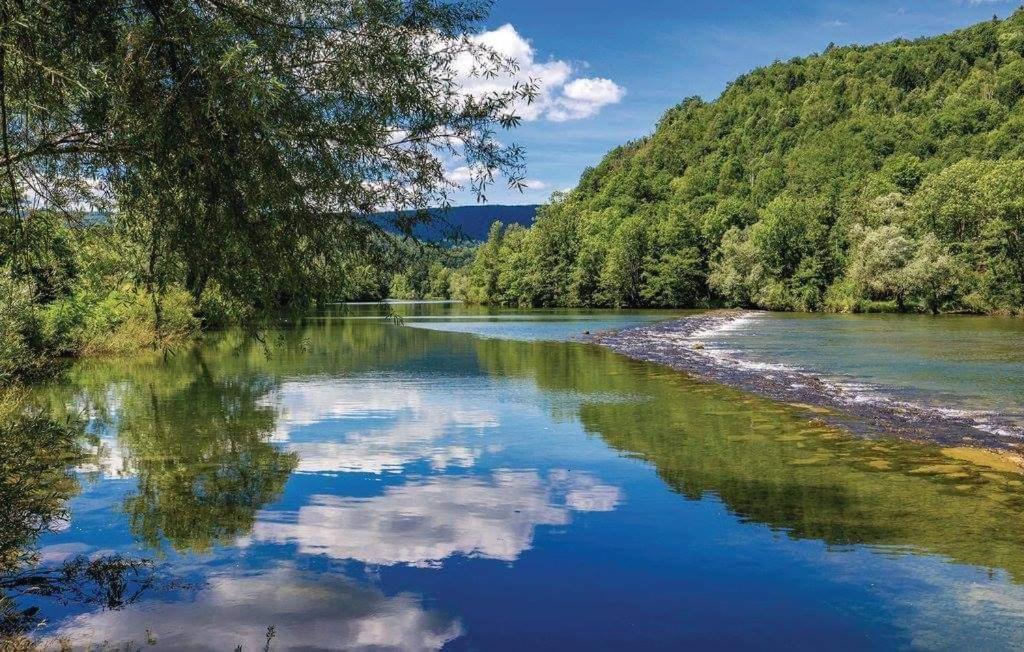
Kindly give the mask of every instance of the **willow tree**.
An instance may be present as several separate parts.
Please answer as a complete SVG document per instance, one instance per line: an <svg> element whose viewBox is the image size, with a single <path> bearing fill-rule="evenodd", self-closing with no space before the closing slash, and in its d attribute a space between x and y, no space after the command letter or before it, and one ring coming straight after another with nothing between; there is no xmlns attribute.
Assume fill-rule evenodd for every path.
<svg viewBox="0 0 1024 652"><path fill-rule="evenodd" d="M445 161L456 158L475 172L471 186L479 195L502 174L513 187L523 180L523 150L500 142L496 132L518 125L516 107L534 99L534 82L505 83L516 76L516 64L474 40L473 34L489 8L489 3L435 0L0 0L0 98L4 219L3 259L17 267L23 234L35 207L80 216L88 205L98 207L137 248L136 276L156 297L169 282L181 282L198 298L213 281L227 294L263 309L316 297L324 271L334 269L348 252L370 248L379 226L364 216L377 210L394 209L396 226L407 231L428 214L399 217L398 209L446 204L454 186L445 177ZM466 92L471 77L493 78L487 92Z"/></svg>

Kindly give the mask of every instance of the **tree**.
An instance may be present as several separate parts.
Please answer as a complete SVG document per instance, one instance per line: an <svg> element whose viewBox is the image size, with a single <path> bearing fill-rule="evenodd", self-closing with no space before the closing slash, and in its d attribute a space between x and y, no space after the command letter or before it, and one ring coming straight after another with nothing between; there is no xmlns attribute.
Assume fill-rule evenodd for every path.
<svg viewBox="0 0 1024 652"><path fill-rule="evenodd" d="M698 249L692 247L663 254L658 258L647 263L643 286L641 293L645 305L662 307L693 306L698 305L704 293L706 275L702 258Z"/></svg>
<svg viewBox="0 0 1024 652"><path fill-rule="evenodd" d="M451 299L450 286L452 275L452 270L439 261L434 261L430 266L428 270L428 285L427 298L442 300Z"/></svg>
<svg viewBox="0 0 1024 652"><path fill-rule="evenodd" d="M452 186L445 178L442 154L460 156L474 173L471 185L481 195L497 173L505 173L514 187L522 182L523 150L499 143L495 129L518 125L515 105L532 99L537 89L531 82L477 95L464 92L462 82L470 76L495 77L515 72L516 65L473 39L472 31L486 13L486 3L397 0L29 0L4 4L0 17L0 113L4 126L2 146L4 234L0 265L24 255L23 233L29 193L52 210L72 210L86 202L106 209L120 230L147 252L137 277L156 301L170 283L182 282L197 299L212 282L224 292L261 309L310 302L323 290L319 269L340 265L347 253L366 250L377 227L362 216L384 208L419 208L446 202ZM407 232L425 213L395 220Z"/></svg>
<svg viewBox="0 0 1024 652"><path fill-rule="evenodd" d="M972 159L964 159L925 180L918 193L914 196L912 209L920 231L930 231L945 242L958 245L974 240L980 232L987 210L978 188L983 177L990 172L993 164Z"/></svg>
<svg viewBox="0 0 1024 652"><path fill-rule="evenodd" d="M749 236L749 230L742 231L734 227L724 235L718 257L712 261L708 284L729 304L736 306L752 306L764 279L764 270L755 247Z"/></svg>
<svg viewBox="0 0 1024 652"><path fill-rule="evenodd" d="M981 24L938 37L863 47L831 48L827 53L772 64L739 77L712 103L692 98L666 111L651 135L616 148L583 174L576 188L547 206L531 231L535 250L516 261L533 270L540 305L739 305L788 310L813 310L827 307L846 310L870 307L872 301L893 301L904 309L948 309L1024 313L1024 104L1020 100L1024 50L1024 9L1005 20ZM934 286L941 278L923 279L912 262L929 260L957 276L956 289ZM940 248L932 248L927 234L934 234Z"/></svg>
<svg viewBox="0 0 1024 652"><path fill-rule="evenodd" d="M408 300L417 298L415 289L412 286L407 275L403 273L399 273L394 275L391 282L388 293L388 297L392 299Z"/></svg>
<svg viewBox="0 0 1024 652"><path fill-rule="evenodd" d="M946 302L956 297L962 276L958 265L933 234L926 234L919 245L912 260L906 266L905 275L909 293L921 300L925 309L933 314L937 314Z"/></svg>
<svg viewBox="0 0 1024 652"><path fill-rule="evenodd" d="M607 294L612 305L618 307L633 307L641 305L643 278L643 268L648 246L648 234L644 222L636 217L631 217L622 222L617 229L607 253L601 273L601 286Z"/></svg>
<svg viewBox="0 0 1024 652"><path fill-rule="evenodd" d="M911 289L905 269L915 254L915 243L897 226L888 225L873 229L857 229L854 234L855 244L850 257L849 268L847 273L852 282L856 297L860 299L877 300L894 299L901 310L905 307L907 296Z"/></svg>
<svg viewBox="0 0 1024 652"><path fill-rule="evenodd" d="M998 310L1007 311L1024 306L1024 161L1011 160L998 163L982 180L978 190L989 219L982 228L979 236L980 250L979 255L984 262L982 277L988 299Z"/></svg>

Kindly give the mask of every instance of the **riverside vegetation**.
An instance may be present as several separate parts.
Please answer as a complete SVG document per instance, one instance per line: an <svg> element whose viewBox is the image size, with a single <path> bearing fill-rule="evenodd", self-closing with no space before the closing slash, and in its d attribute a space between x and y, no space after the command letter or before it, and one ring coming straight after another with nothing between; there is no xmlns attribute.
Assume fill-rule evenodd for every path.
<svg viewBox="0 0 1024 652"><path fill-rule="evenodd" d="M515 306L622 306L643 307L744 306L778 310L977 312L1020 314L1024 306L1024 12L937 37L872 46L828 47L823 53L757 69L735 80L715 102L689 98L665 114L652 135L615 149L583 175L577 187L542 208L532 228L495 226L473 261L452 282L456 295L468 301Z"/></svg>
<svg viewBox="0 0 1024 652"><path fill-rule="evenodd" d="M55 359L79 354L165 348L194 337L202 329L310 307L329 300L384 297L395 268L416 268L417 247L395 244L430 216L425 207L446 204L454 185L445 178L444 156L460 155L475 172L470 185L480 196L498 173L518 187L523 179L523 150L499 141L496 132L519 124L514 108L535 98L537 87L529 82L470 95L461 90L467 78L514 75L518 64L473 39L489 3L380 0L311 0L250 3L243 0L29 0L4 4L0 16L0 297L0 384L45 373ZM395 208L390 219L379 218L383 208Z"/></svg>
<svg viewBox="0 0 1024 652"><path fill-rule="evenodd" d="M0 503L9 508L0 517L0 648L22 649L110 632L155 643L147 627L157 606L169 638L208 635L189 609L175 626L171 604L198 605L219 564L246 558L266 585L282 585L290 607L282 610L245 574L230 577L268 648L277 623L292 638L367 615L377 633L382 604L444 643L463 634L458 622L415 617L430 586L410 583L395 595L310 565L326 584L279 581L300 575L290 535L260 514L275 506L340 495L338 477L356 470L326 413L378 395L376 414L398 423L379 439L379 458L396 480L381 496L415 496L449 486L450 513L498 526L495 539L459 540L474 527L445 521L417 532L400 503L394 532L369 532L365 549L338 555L373 576L392 565L439 573L448 557L465 556L449 578L483 590L484 619L472 620L475 641L507 641L494 591L476 562L497 561L506 572L529 549L555 555L523 576L540 590L518 604L536 609L525 637L577 630L607 644L623 629L594 627L597 604L613 591L654 598L629 615L657 634L669 610L711 623L678 586L698 585L712 613L726 613L718 585L651 552L688 536L704 494L719 495L729 529L754 521L797 542L912 550L996 571L999 588L1011 591L1024 573L1014 514L1024 510L1018 462L986 452L853 438L803 411L702 383L580 343L499 341L400 327L385 320L321 318L282 325L265 339L232 328L179 355L82 360L56 375L57 362L75 357L173 349L211 328L245 325L347 299L441 298L514 305L692 306L730 304L794 310L917 310L1016 313L1024 303L1023 187L1024 14L935 39L866 48L841 48L750 73L713 103L689 100L668 113L653 136L615 151L568 194L556 196L531 227L496 225L478 249L424 245L411 238L431 213L397 209L448 203L444 156L464 156L480 196L498 172L522 184L523 152L495 135L519 122L512 109L537 93L532 83L472 98L459 91L459 78L513 73L517 66L472 39L487 3L391 0L25 0L0 6ZM573 535L569 517L591 520L566 541L572 564L533 529L548 525ZM810 613L805 622L771 612L771 621L827 629L835 613ZM637 541L612 564L594 528L604 522L608 541ZM287 423L287 397L315 406L313 419ZM379 491L375 473L353 474L355 495ZM609 583L596 587L551 569L577 567ZM544 596L579 606L570 622ZM747 557L715 544L725 568ZM976 620L983 626L1019 620L1010 612ZM238 624L213 608L204 614L219 627ZM340 513L380 500L320 505ZM948 643L957 631L943 620L935 634ZM347 428L360 462L373 456ZM396 541L404 544L389 557L370 549ZM477 445L477 436L497 430L496 446ZM634 491L626 502L605 472ZM754 605L775 605L777 596L754 594ZM653 469L668 488L645 483ZM240 556L243 541L264 551Z"/></svg>

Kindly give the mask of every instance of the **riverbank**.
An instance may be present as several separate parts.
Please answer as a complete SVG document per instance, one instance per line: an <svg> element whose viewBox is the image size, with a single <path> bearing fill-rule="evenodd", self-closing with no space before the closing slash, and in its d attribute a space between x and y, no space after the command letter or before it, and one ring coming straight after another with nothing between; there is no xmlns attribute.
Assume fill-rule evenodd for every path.
<svg viewBox="0 0 1024 652"><path fill-rule="evenodd" d="M824 374L781 363L745 359L709 344L715 337L744 326L761 313L733 310L719 310L685 318L592 335L588 340L634 359L662 364L702 379L734 387L778 401L805 408L818 418L865 437L890 436L938 444L945 447L965 447L989 449L1012 455L1014 461L1023 450L1024 433L1017 422L1002 415L920 404L876 392L866 392L859 383L842 381Z"/></svg>

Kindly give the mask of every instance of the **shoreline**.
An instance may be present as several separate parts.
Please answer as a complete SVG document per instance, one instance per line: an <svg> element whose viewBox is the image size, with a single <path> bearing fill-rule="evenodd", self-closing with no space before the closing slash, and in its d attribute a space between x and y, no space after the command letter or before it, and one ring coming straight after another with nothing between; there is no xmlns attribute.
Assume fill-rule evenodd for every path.
<svg viewBox="0 0 1024 652"><path fill-rule="evenodd" d="M704 314L591 335L583 341L603 346L633 359L664 365L702 380L736 388L810 412L817 418L863 437L891 437L939 445L948 448L966 447L996 451L1012 458L1024 473L1024 440L1021 435L950 410L946 412L909 403L891 400L866 400L842 385L817 374L779 364L745 362L723 355L715 349L706 346L705 337L740 326L757 312L740 310L714 310Z"/></svg>

